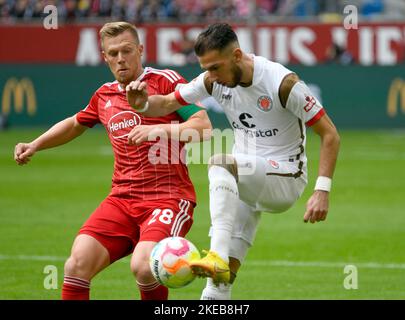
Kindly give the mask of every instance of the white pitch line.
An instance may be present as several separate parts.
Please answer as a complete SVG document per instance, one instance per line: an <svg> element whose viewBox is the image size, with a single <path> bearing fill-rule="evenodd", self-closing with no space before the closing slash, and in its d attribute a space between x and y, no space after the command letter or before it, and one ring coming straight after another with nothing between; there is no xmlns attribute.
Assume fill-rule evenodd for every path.
<svg viewBox="0 0 405 320"><path fill-rule="evenodd" d="M339 262L317 261L300 261L278 260L248 260L244 262L244 266L265 267L310 267L333 268L341 268L347 265L353 265L359 268L374 269L398 269L405 270L405 263L388 263L366 262ZM57 256L24 255L0 255L0 260L23 261L50 261L48 262L66 261L67 257ZM129 262L129 258L119 260L119 262Z"/></svg>
<svg viewBox="0 0 405 320"><path fill-rule="evenodd" d="M66 259L66 257L51 256L47 256L27 255L0 255L0 260L11 260L18 261L16 260L27 261L65 261Z"/></svg>
<svg viewBox="0 0 405 320"><path fill-rule="evenodd" d="M342 268L348 265L353 265L359 268L378 269L405 269L405 263L388 263L366 262L338 262L316 261L297 261L275 260L267 260L269 261L261 260L246 260L244 265L249 266L268 267L266 266L293 267L310 267L333 268Z"/></svg>

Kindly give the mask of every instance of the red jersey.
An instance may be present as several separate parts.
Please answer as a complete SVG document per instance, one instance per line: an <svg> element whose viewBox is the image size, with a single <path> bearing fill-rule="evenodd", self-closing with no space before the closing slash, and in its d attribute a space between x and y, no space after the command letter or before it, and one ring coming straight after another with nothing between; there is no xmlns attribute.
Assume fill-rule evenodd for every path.
<svg viewBox="0 0 405 320"><path fill-rule="evenodd" d="M159 144L155 141L147 141L137 146L128 144L127 137L131 130L138 125L148 125L177 123L185 121L175 112L163 117L156 118L144 117L141 113L137 113L127 102L125 90L118 82L114 81L103 85L95 92L86 108L77 113L76 117L79 123L85 126L91 127L100 122L106 130L113 148L115 160L111 195L131 198L136 200L145 201L168 199L184 199L195 203L195 191L188 174L188 169L184 162L185 156L184 143L172 140L160 140ZM145 81L148 85L148 95L158 94L166 95L174 91L178 83L187 83L179 74L171 70L162 70L146 67L137 80ZM156 163L156 159L167 160Z"/></svg>

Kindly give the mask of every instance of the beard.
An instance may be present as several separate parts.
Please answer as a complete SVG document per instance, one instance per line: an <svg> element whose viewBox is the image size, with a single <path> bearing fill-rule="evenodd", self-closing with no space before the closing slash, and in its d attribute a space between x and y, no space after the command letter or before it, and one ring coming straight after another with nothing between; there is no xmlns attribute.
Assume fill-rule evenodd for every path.
<svg viewBox="0 0 405 320"><path fill-rule="evenodd" d="M134 79L133 75L128 72L124 75L121 75L117 73L115 77L118 82L124 84L128 84Z"/></svg>
<svg viewBox="0 0 405 320"><path fill-rule="evenodd" d="M241 68L234 64L231 69L232 77L232 82L226 87L233 88L239 85L242 77L242 72Z"/></svg>

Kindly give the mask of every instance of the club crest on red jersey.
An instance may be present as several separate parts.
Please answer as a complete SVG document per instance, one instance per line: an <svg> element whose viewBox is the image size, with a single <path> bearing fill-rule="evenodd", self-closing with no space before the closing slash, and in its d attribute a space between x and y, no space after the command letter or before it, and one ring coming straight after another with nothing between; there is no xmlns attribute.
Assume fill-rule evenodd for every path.
<svg viewBox="0 0 405 320"><path fill-rule="evenodd" d="M273 105L272 99L268 96L266 95L262 95L264 96L260 96L257 101L257 107L261 110L265 112L267 112L271 110Z"/></svg>
<svg viewBox="0 0 405 320"><path fill-rule="evenodd" d="M139 115L132 111L122 111L112 116L108 122L107 126L108 130L112 136L112 137L116 139L123 138L127 137L131 131L134 127L141 124L141 119Z"/></svg>

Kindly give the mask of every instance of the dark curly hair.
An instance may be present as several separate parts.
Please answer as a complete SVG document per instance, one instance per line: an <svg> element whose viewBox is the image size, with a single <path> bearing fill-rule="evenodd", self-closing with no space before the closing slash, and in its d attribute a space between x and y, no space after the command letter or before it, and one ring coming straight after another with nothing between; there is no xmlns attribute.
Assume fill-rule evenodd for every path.
<svg viewBox="0 0 405 320"><path fill-rule="evenodd" d="M205 30L199 34L194 47L195 52L197 56L203 56L207 51L214 50L221 50L225 48L230 44L238 41L237 35L229 24L225 23L216 23L211 25Z"/></svg>

